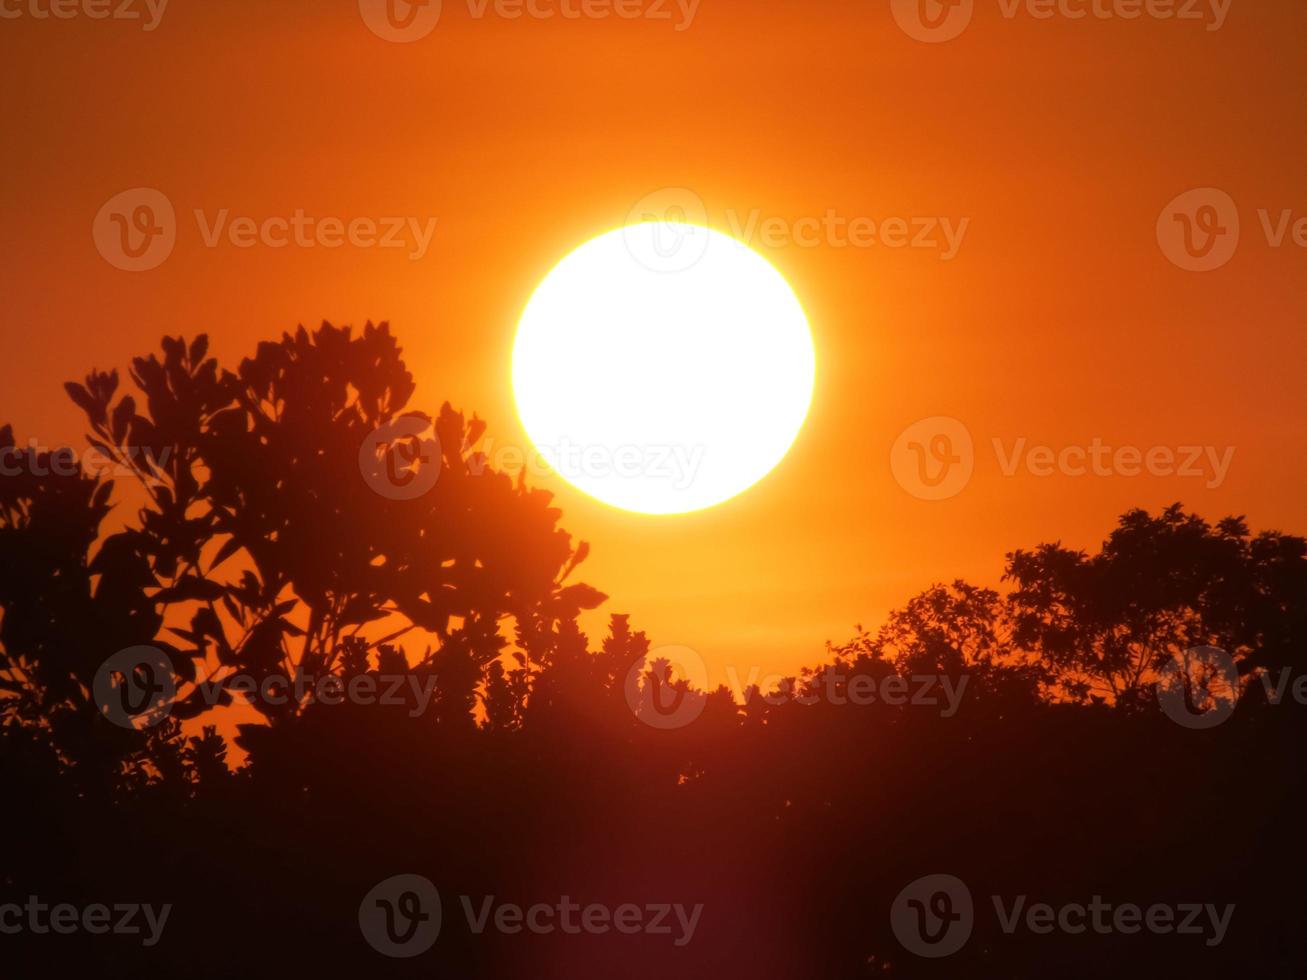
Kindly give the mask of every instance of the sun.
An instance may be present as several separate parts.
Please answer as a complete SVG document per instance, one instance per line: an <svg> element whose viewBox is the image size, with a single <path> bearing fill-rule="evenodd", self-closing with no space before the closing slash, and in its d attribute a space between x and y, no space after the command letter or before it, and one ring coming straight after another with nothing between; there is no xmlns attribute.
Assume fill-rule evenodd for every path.
<svg viewBox="0 0 1307 980"><path fill-rule="evenodd" d="M588 495L615 507L646 514L686 513L724 502L757 483L783 459L803 425L813 394L816 361L808 321L794 291L772 265L742 242L706 227L685 223L651 222L627 226L588 241L560 260L535 290L521 318L513 350L513 384L519 415L536 450L564 479Z"/></svg>

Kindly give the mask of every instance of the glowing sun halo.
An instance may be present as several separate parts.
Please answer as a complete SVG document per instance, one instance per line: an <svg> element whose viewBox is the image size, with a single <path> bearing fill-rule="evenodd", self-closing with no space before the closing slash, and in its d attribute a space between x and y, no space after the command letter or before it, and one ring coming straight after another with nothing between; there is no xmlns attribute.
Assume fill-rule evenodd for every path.
<svg viewBox="0 0 1307 980"><path fill-rule="evenodd" d="M787 282L767 261L735 238L697 225L650 222L612 231L587 242L561 260L537 288L521 317L513 354L513 384L520 417L535 448L571 485L618 508L649 514L679 513L709 507L748 489L777 465L796 438L808 411L814 385L814 350L806 316Z"/></svg>

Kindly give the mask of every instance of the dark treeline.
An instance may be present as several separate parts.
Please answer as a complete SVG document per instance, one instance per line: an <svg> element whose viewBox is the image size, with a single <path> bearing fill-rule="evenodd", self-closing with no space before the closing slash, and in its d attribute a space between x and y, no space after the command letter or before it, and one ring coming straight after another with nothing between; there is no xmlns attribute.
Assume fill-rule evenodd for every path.
<svg viewBox="0 0 1307 980"><path fill-rule="evenodd" d="M1293 694L1307 648L1307 540L1225 519L1213 525L1181 508L1125 514L1093 555L1051 544L1009 553L1002 592L958 582L933 587L776 689L699 691L621 614L602 639L585 636L577 618L606 597L575 578L588 549L562 530L548 494L489 468L475 449L484 425L446 407L431 415L408 408L413 383L387 327L323 328L263 344L232 373L207 356L207 340L164 339L161 353L132 361L130 395L112 372L67 387L86 416L96 457L30 446L0 429L0 753L4 806L0 902L171 904L167 927L150 947L137 935L0 933L4 976L62 976L79 965L103 977L799 977L1300 976L1304 966L1301 748L1307 744L1307 712ZM677 934L473 933L459 896L477 912L488 895L497 902L703 905L692 939L677 946ZM1006 932L992 901L1235 906L1221 941L1171 932ZM359 905L378 882L400 873L426 876L443 897L442 933L427 953L404 960L378 954L359 929ZM931 960L906 951L890 922L897 895L914 879L939 872L966 881L977 906L971 939L953 955ZM239 683L298 677L405 681L386 704L241 694ZM126 725L114 722L138 676L105 670L115 654L146 647L161 657L163 694ZM217 719L240 721L234 747L217 733Z"/></svg>

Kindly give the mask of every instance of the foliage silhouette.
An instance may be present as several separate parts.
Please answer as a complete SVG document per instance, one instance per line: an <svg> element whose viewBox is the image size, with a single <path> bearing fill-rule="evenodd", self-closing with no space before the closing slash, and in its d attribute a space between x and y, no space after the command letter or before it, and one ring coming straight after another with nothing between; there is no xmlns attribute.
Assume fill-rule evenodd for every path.
<svg viewBox="0 0 1307 980"><path fill-rule="evenodd" d="M129 480L120 487L64 450L19 449L8 426L0 434L10 464L0 484L0 754L6 797L0 900L168 902L176 906L160 944L146 949L132 936L0 935L0 950L20 971L91 966L102 975L281 976L288 968L324 976L611 976L903 977L1293 974L1307 961L1293 938L1301 915L1304 707L1267 693L1302 668L1307 629L1307 540L1225 519L1213 526L1179 507L1126 513L1094 555L1051 544L1007 555L1006 593L961 582L935 586L774 689L696 691L622 614L595 650L577 618L606 597L570 578L589 550L561 529L549 495L491 469L475 447L485 426L445 406L431 415L407 408L415 387L386 324L354 332L326 325L264 343L232 373L207 354L207 339L164 338L161 352L131 362L137 395L120 394L117 372L94 372L66 390L87 416L90 443ZM1218 947L1173 935L1005 935L988 909L988 895L1060 901L1236 903L1231 932ZM693 941L678 948L661 935L474 934L461 923L460 895L515 901L703 902L705 915ZM382 958L358 932L357 904L378 881L400 872L425 874L445 897L446 926L432 952L411 961ZM888 909L905 883L942 870L968 881L978 901L975 935L959 954L940 960L915 958L892 933ZM1202 731L1174 723L1159 700L1172 659L1202 644L1228 650L1240 676L1237 706L1225 725ZM138 729L110 724L95 681L114 652L143 644L163 652L176 690L163 723ZM409 680L395 704L336 703L306 693L277 702L236 688L294 676ZM964 694L955 714L892 697L856 704L855 693L927 676ZM695 699L694 721L676 728L651 725L662 697ZM439 472L424 494L390 493L431 466ZM235 753L217 729L239 719ZM1180 676L1193 709L1196 677Z"/></svg>

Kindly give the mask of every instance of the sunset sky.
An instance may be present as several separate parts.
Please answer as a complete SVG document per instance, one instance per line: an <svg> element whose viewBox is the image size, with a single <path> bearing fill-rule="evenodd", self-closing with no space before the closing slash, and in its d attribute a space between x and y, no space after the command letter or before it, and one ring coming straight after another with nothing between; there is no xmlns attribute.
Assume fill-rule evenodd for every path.
<svg viewBox="0 0 1307 980"><path fill-rule="evenodd" d="M654 642L696 648L719 680L726 666L793 672L933 582L961 577L997 587L1005 551L1050 540L1091 548L1125 509L1181 502L1211 519L1245 513L1254 527L1306 531L1303 382L1307 238L1293 224L1307 217L1299 62L1307 36L1307 7L1297 0L1177 1L1198 19L1098 17L1087 0L1054 5L975 0L973 19L954 40L926 43L900 28L889 0L755 2L635 3L633 18L505 17L502 5L446 1L430 35L402 44L371 31L357 0L168 2L151 31L143 20L35 17L31 0L5 0L0 254L9 305L0 410L20 441L81 445L81 422L61 383L155 350L161 335L206 333L226 366L297 324L391 322L418 383L417 407L448 401L487 420L490 448L525 444L509 380L517 318L544 275L578 244L621 225L649 193L680 187L702 201L712 228L743 236L785 276L807 312L816 348L816 391L806 424L778 469L740 497L688 516L647 517L604 506L548 475L569 531L593 545L581 577L612 596L600 614L628 611ZM164 194L176 211L176 248L158 267L140 273L117 269L97 250L92 224L115 194L144 186ZM1171 201L1198 187L1225 192L1237 206L1240 242L1228 264L1204 273L1179 268L1158 243ZM892 450L909 425L938 416L960 421L974 442L974 474L948 499L921 500L891 464ZM204 241L218 220L292 218L299 212L322 219L405 218L404 248L236 245L225 231ZM1174 450L1176 468L1199 446L1198 475L1128 475L1129 460L1105 473L1033 475L1019 449L1093 447ZM874 243L847 241L854 222L877 227ZM427 249L413 232L436 220ZM1099 0L1099 11L1144 5ZM537 0L548 11L580 0ZM899 245L894 218L912 230Z"/></svg>

